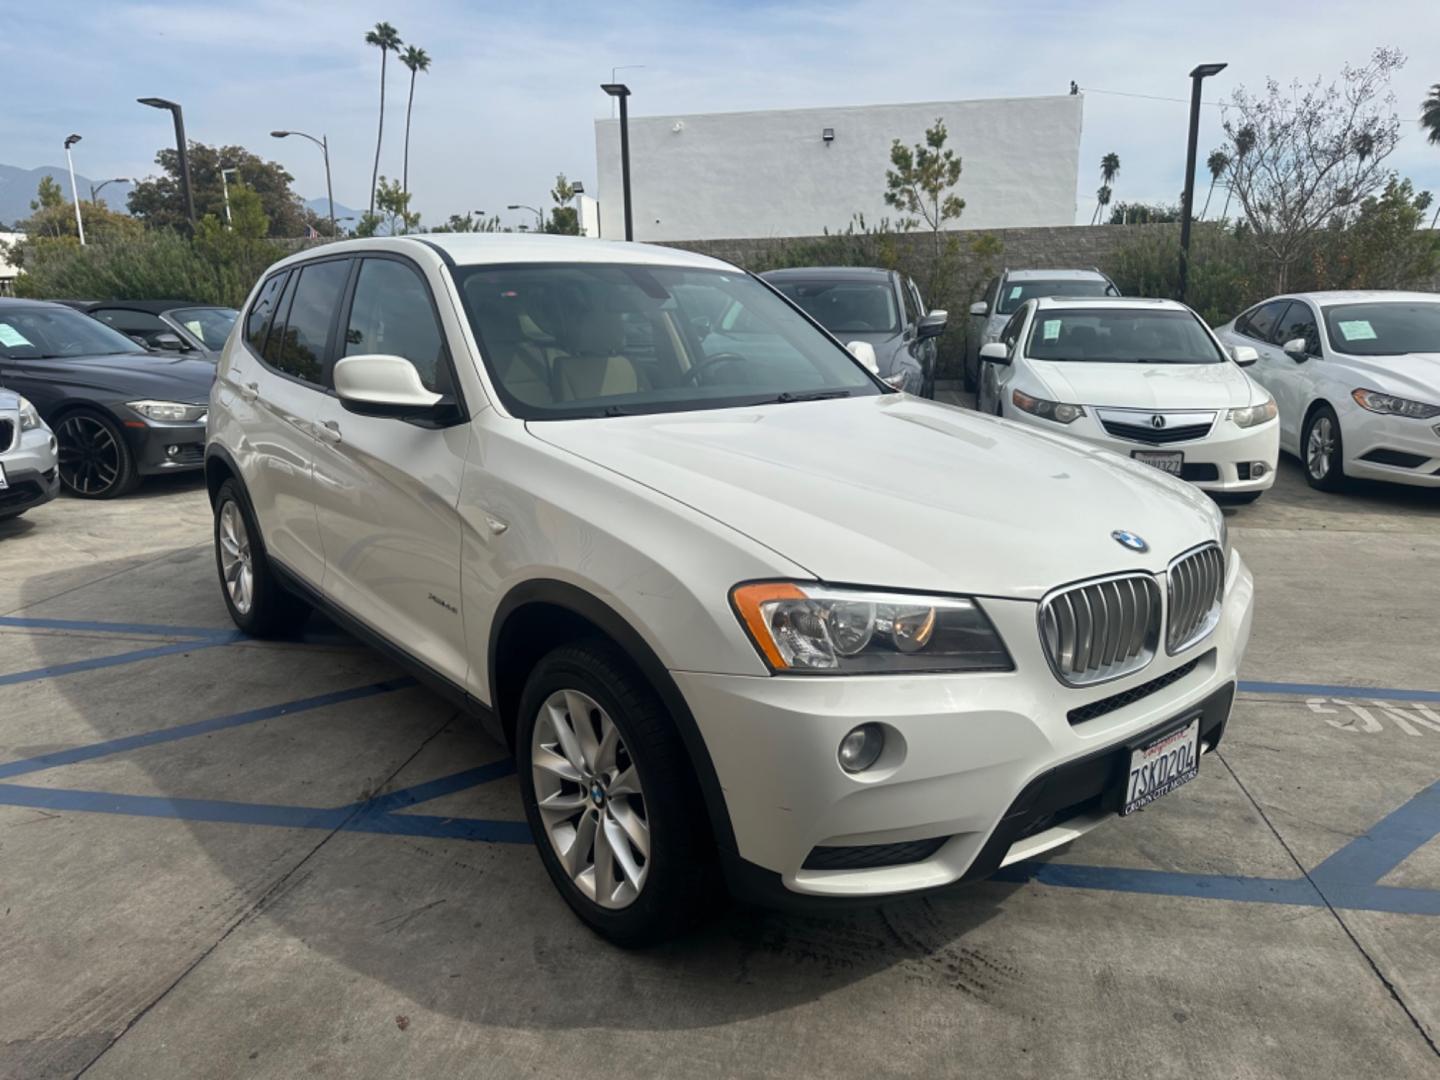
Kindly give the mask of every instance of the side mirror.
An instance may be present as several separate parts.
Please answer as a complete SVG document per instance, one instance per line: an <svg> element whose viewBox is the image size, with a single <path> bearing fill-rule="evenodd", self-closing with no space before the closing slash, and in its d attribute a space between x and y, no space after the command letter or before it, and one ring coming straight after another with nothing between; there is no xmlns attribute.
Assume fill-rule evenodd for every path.
<svg viewBox="0 0 1440 1080"><path fill-rule="evenodd" d="M153 348L168 351L186 351L187 347L185 343L178 335L168 332L157 333L151 340L150 345Z"/></svg>
<svg viewBox="0 0 1440 1080"><path fill-rule="evenodd" d="M1242 367L1249 367L1258 362L1259 354L1255 348L1245 345L1237 345L1230 348L1232 358L1236 365Z"/></svg>
<svg viewBox="0 0 1440 1080"><path fill-rule="evenodd" d="M987 302L983 301L971 303L969 311L972 316L984 317L988 315L989 311L989 306Z"/></svg>
<svg viewBox="0 0 1440 1080"><path fill-rule="evenodd" d="M1282 348L1285 354L1298 363L1303 363L1309 358L1310 354L1305 338L1295 338L1285 342Z"/></svg>
<svg viewBox="0 0 1440 1080"><path fill-rule="evenodd" d="M878 360L872 345L864 341L856 340L848 343L846 348L863 366L873 374L879 374Z"/></svg>
<svg viewBox="0 0 1440 1080"><path fill-rule="evenodd" d="M948 312L941 310L934 310L921 317L917 325L917 342L938 337L945 331L948 321Z"/></svg>
<svg viewBox="0 0 1440 1080"><path fill-rule="evenodd" d="M1011 362L1007 346L1002 342L991 342L980 346L979 357L981 361L994 363L1004 366L1009 366Z"/></svg>
<svg viewBox="0 0 1440 1080"><path fill-rule="evenodd" d="M445 400L442 396L425 388L415 367L409 360L395 355L368 354L346 357L336 362L333 371L335 389L342 406L349 411L362 415L404 418L422 416L431 412Z"/></svg>

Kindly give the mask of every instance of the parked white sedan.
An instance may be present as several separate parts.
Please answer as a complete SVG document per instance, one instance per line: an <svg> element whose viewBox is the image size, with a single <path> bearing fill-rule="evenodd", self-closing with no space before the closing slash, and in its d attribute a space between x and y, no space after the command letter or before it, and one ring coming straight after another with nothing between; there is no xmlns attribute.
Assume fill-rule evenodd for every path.
<svg viewBox="0 0 1440 1080"><path fill-rule="evenodd" d="M1301 458L1310 485L1323 490L1340 491L1348 477L1363 477L1440 488L1440 296L1425 293L1339 291L1284 295L1256 305L1216 331L1228 345L1254 347L1260 359L1251 372L1276 398L1280 413L1281 448Z"/></svg>
<svg viewBox="0 0 1440 1080"><path fill-rule="evenodd" d="M1173 474L1231 502L1251 502L1272 485L1278 457L1277 407L1271 395L1240 369L1256 362L1256 350L1246 345L1228 352L1192 310L1175 301L1132 298L1046 298L1028 301L1011 318L998 341L983 346L978 408L1028 425L1077 437Z"/></svg>

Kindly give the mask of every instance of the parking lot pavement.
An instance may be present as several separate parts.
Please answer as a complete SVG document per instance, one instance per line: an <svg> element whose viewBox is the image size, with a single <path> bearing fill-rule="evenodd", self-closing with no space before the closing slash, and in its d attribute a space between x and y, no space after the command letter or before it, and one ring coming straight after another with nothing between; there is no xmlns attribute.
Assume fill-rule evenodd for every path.
<svg viewBox="0 0 1440 1080"><path fill-rule="evenodd" d="M1273 492L1229 516L1235 543L1256 571L1259 607L1241 691L1222 751L1205 759L1198 781L1132 819L1098 830L1047 861L1010 867L997 880L882 907L822 916L731 910L689 939L643 953L617 952L580 927L554 892L529 846L509 758L471 723L378 657L317 620L296 643L260 643L233 634L214 580L206 500L199 484L175 479L110 504L60 500L0 529L0 1076L203 1077L562 1075L621 1063L627 1075L1422 1077L1440 1068L1440 685L1433 617L1440 596L1440 496L1374 488L1339 498L1312 492L1288 461Z"/></svg>

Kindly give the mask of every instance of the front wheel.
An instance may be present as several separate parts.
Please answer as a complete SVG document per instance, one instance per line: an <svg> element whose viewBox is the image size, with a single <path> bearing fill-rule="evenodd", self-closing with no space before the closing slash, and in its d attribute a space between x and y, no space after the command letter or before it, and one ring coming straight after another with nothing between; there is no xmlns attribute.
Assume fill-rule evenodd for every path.
<svg viewBox="0 0 1440 1080"><path fill-rule="evenodd" d="M1306 478L1309 485L1321 491L1336 492L1343 490L1346 480L1343 465L1343 441L1338 418L1330 405L1321 405L1312 414L1306 423L1301 442Z"/></svg>
<svg viewBox="0 0 1440 1080"><path fill-rule="evenodd" d="M82 498L109 499L127 493L138 485L140 479L134 458L119 426L102 412L85 409L69 413L59 420L54 429L58 447L58 469L61 482L67 491Z"/></svg>
<svg viewBox="0 0 1440 1080"><path fill-rule="evenodd" d="M697 921L720 893L713 845L684 746L659 697L619 649L603 639L595 639L561 647L544 657L531 673L521 698L516 743L524 809L545 869L569 905L587 925L616 944L629 947L652 944L676 935Z"/></svg>

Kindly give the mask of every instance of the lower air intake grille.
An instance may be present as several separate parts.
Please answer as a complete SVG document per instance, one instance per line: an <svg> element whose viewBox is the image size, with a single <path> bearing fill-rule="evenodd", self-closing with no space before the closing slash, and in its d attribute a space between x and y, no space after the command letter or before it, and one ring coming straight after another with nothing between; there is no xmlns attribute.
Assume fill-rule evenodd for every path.
<svg viewBox="0 0 1440 1080"><path fill-rule="evenodd" d="M1151 426L1124 423L1110 420L1102 420L1103 426L1108 433L1118 438L1155 445L1162 445L1172 443L1202 439L1210 432L1213 423L1195 424L1157 429Z"/></svg>
<svg viewBox="0 0 1440 1080"><path fill-rule="evenodd" d="M937 837L923 840L890 844L857 846L817 847L812 850L802 865L805 870L823 870L863 869L907 864L921 861L932 856L950 837Z"/></svg>
<svg viewBox="0 0 1440 1080"><path fill-rule="evenodd" d="M1122 692L1070 710L1066 715L1071 726L1080 724L1129 706L1183 679L1196 669L1202 661L1211 654L1207 653L1205 657L1198 657L1150 681Z"/></svg>
<svg viewBox="0 0 1440 1080"><path fill-rule="evenodd" d="M0 453L9 450L14 437L15 426L11 421L5 420L0 420Z"/></svg>

